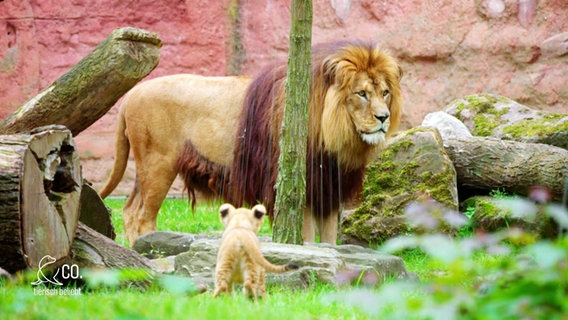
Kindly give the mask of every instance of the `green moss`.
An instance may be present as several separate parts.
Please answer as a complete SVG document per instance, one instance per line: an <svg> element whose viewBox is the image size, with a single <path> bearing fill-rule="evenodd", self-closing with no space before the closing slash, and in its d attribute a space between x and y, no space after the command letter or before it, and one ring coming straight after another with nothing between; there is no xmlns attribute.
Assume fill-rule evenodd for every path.
<svg viewBox="0 0 568 320"><path fill-rule="evenodd" d="M476 113L473 117L474 127L472 134L479 136L488 136L492 135L494 129L501 124L501 116L509 111L509 107L505 107L498 110L495 106L496 103L508 103L511 101L506 98L488 94L483 94L481 95L474 95L466 96L464 99L468 102L467 107L468 108ZM466 106L463 106L462 110L466 108Z"/></svg>
<svg viewBox="0 0 568 320"><path fill-rule="evenodd" d="M456 117L459 119L461 115L461 113L465 108L465 103L462 101L456 101L451 104L456 103L456 107L457 111Z"/></svg>
<svg viewBox="0 0 568 320"><path fill-rule="evenodd" d="M568 131L568 115L564 114L550 113L539 119L522 120L503 128L503 133L511 135L512 138L544 136L557 132Z"/></svg>

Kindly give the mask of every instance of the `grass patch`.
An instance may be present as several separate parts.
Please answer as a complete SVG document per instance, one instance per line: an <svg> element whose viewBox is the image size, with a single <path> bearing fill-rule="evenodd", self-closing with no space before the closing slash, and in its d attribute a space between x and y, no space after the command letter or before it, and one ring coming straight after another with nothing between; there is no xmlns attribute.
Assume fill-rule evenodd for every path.
<svg viewBox="0 0 568 320"><path fill-rule="evenodd" d="M196 208L195 212L192 211L186 199L166 199L163 204L159 212L157 219L157 230L164 231L173 231L197 234L222 235L223 227L220 221L218 213L220 202L204 203L199 203ZM105 199L106 205L110 207L112 211L111 219L117 235L116 242L129 248L129 244L124 233L123 215L122 215L125 199ZM266 219L259 233L260 236L271 236L272 233L268 219Z"/></svg>
<svg viewBox="0 0 568 320"><path fill-rule="evenodd" d="M269 296L260 302L251 302L241 294L213 299L210 292L190 297L171 293L156 289L141 292L134 289L112 290L101 290L85 293L80 296L36 296L30 287L0 287L0 318L9 315L13 318L24 319L173 319L311 319L364 319L369 318L357 308L337 303L328 303L324 297L331 289L325 286L320 286L304 291L291 291L287 289L275 288L269 289Z"/></svg>
<svg viewBox="0 0 568 320"><path fill-rule="evenodd" d="M211 292L193 296L192 291L179 291L182 277L164 276L159 278L171 277L168 285L156 280L146 292L132 287L124 288L108 287L82 288L82 295L36 295L30 283L37 277L33 271L10 281L0 280L0 318L37 319L61 318L66 319L86 318L91 319L153 319L176 318L201 319L395 319L447 319L454 318L477 319L514 319L531 310L529 318L557 318L568 311L568 305L565 298L568 239L564 238L555 243L542 242L526 248L513 248L505 254L490 254L488 249L474 252L471 256L443 262L445 256L431 253L446 250L460 256L455 243L434 242L422 245L421 249L409 248L396 253L404 260L407 270L418 275L419 281L403 282L391 278L379 287L337 288L320 283L304 290L294 290L276 285L267 287L268 295L263 301L251 302L237 290L233 295L213 299ZM193 214L184 199L167 199L158 217L158 230L167 230L196 233L220 234L223 229L217 215L218 204L201 204ZM122 220L123 199L112 199L105 201L111 208L118 241L125 244ZM470 235L454 241L472 240L486 246L486 240ZM267 221L261 230L261 235L270 236L271 231ZM534 263L526 263L528 256L534 256Z"/></svg>

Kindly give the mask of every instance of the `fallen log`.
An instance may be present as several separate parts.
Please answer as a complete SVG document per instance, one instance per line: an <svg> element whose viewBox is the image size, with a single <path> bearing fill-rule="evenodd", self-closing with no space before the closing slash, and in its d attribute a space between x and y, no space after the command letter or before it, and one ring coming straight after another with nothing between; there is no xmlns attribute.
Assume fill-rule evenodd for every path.
<svg viewBox="0 0 568 320"><path fill-rule="evenodd" d="M156 34L135 28L118 28L88 55L45 90L29 101L3 121L0 125L0 134L10 134L30 130L36 127L54 124L60 124L66 126L75 136L95 122L107 112L116 102L123 95L157 66L159 59L159 49L161 45L161 40Z"/></svg>
<svg viewBox="0 0 568 320"><path fill-rule="evenodd" d="M79 215L79 202L82 180L78 154L70 131L62 126L54 125L35 129L28 134L0 135L0 267L11 273L30 267L37 268L40 260L47 254L58 260L68 255L74 237Z"/></svg>
<svg viewBox="0 0 568 320"><path fill-rule="evenodd" d="M82 268L117 268L122 269L126 268L133 269L147 269L150 274L152 274L152 268L149 260L133 250L122 246L118 244L114 241L90 228L81 222L79 222L75 237L75 242L72 248L71 260Z"/></svg>
<svg viewBox="0 0 568 320"><path fill-rule="evenodd" d="M485 137L474 137L470 138L453 138L443 139L444 147L455 166L459 186L471 189L482 190L502 189L508 192L521 195L527 195L531 187L540 186L549 190L554 201L561 201L563 194L565 181L568 177L568 150L544 144L518 142Z"/></svg>

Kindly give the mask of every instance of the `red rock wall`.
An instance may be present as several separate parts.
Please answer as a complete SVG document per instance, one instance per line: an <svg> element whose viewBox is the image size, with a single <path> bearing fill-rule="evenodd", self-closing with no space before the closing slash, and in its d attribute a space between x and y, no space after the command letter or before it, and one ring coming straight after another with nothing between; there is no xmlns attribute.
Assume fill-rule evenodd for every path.
<svg viewBox="0 0 568 320"><path fill-rule="evenodd" d="M440 0L314 0L313 42L353 38L375 41L390 49L401 61L405 72L403 80L407 127L419 124L426 113L442 108L453 99L469 94L487 91L501 94L538 109L568 113L568 2L564 0L489 0L462 1ZM288 45L289 19L289 1L261 0L234 0L212 1L198 0L158 1L60 0L5 0L0 2L0 117L3 118L56 79L99 44L114 28L132 26L157 32L163 40L160 64L149 77L184 72L217 75L228 75L235 52L230 45L235 38L232 12L238 7L240 39L242 43L242 73L253 74L263 65L277 58L285 58ZM83 159L84 175L98 187L108 175L112 162L116 107L94 125L76 138ZM126 175L132 179L134 168L130 168ZM121 192L128 186L122 183Z"/></svg>

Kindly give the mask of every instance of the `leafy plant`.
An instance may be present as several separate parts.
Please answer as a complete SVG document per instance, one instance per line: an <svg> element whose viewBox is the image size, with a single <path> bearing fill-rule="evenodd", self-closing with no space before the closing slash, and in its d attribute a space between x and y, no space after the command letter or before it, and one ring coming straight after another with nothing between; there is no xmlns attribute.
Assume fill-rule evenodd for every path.
<svg viewBox="0 0 568 320"><path fill-rule="evenodd" d="M416 210L416 208L436 208L431 205L413 205L407 212L407 218L426 223L422 227L432 232L423 234L397 237L386 242L379 250L389 253L403 252L403 256L419 260L425 267L420 270L421 280L397 280L386 283L377 290L359 287L346 292L332 293L325 297L331 302L339 302L358 307L372 317L406 319L565 319L568 309L568 236L562 235L556 240L537 240L533 235L516 228L508 228L492 233L473 233L468 237L453 238L434 231L433 223L440 210ZM568 211L559 205L548 204L545 209L561 228L568 228ZM517 198L507 198L508 203L524 214L537 214L531 207L532 202ZM439 269L437 274L423 272ZM526 238L534 239L527 243Z"/></svg>

